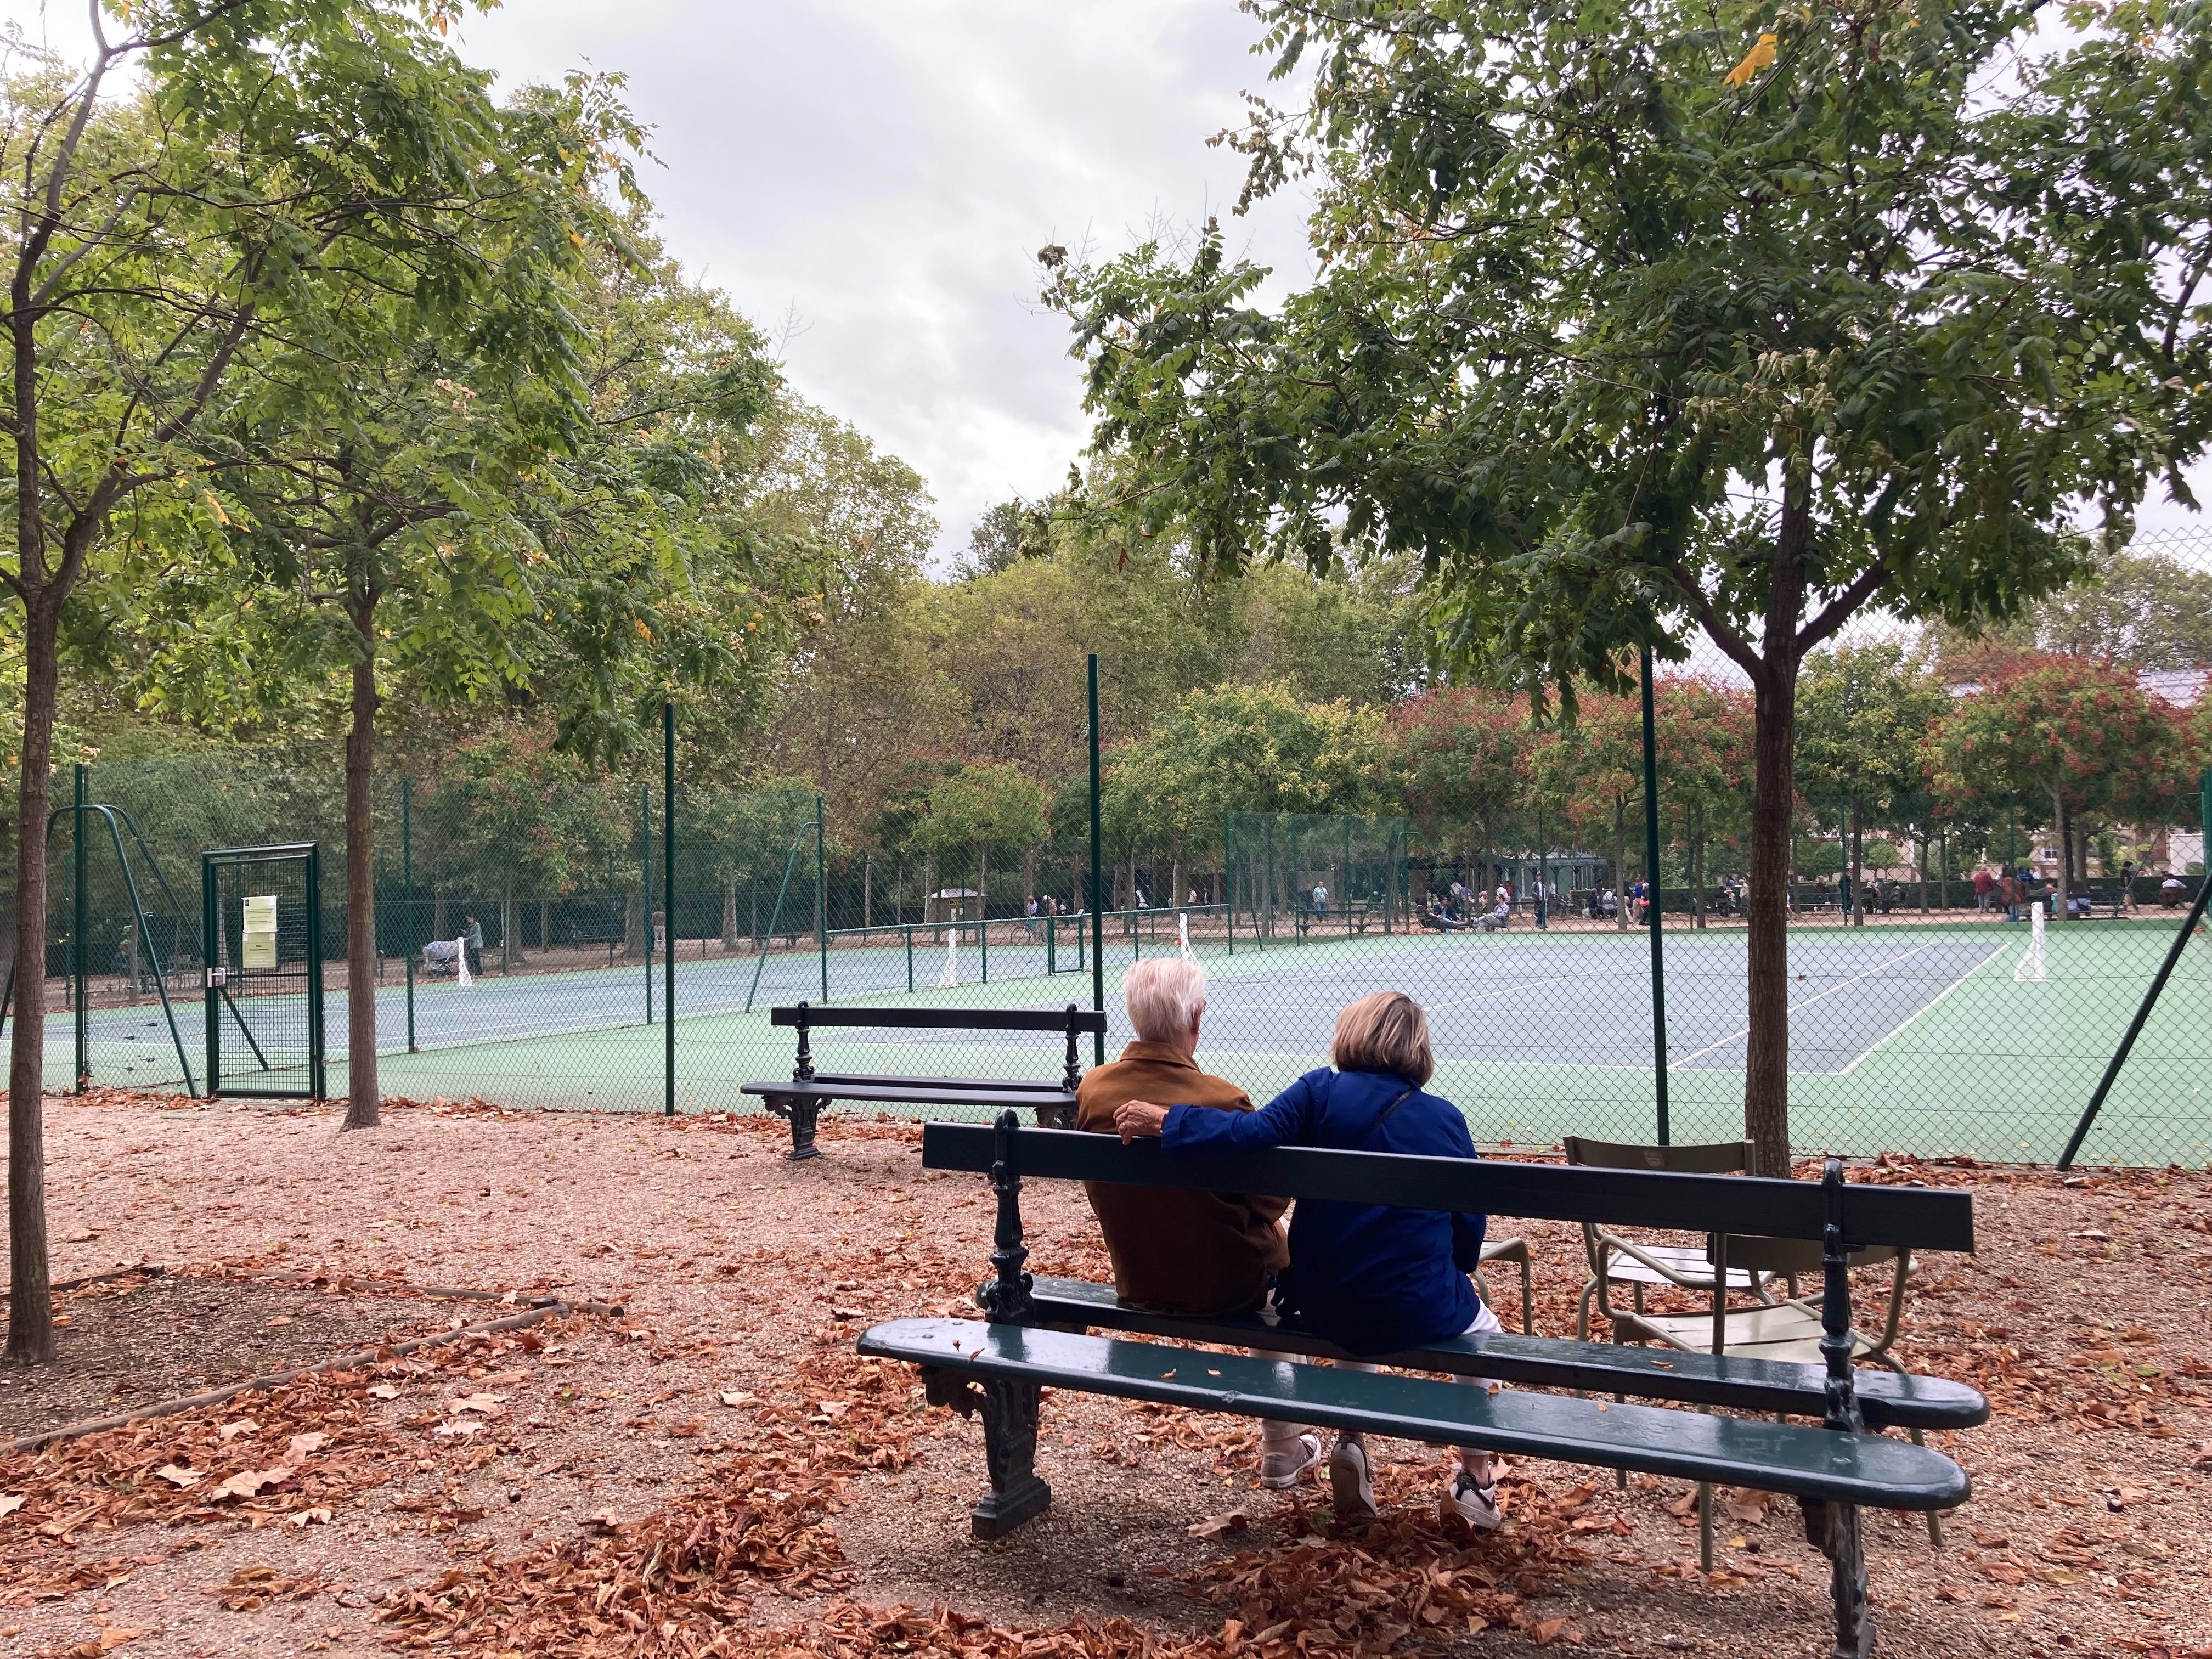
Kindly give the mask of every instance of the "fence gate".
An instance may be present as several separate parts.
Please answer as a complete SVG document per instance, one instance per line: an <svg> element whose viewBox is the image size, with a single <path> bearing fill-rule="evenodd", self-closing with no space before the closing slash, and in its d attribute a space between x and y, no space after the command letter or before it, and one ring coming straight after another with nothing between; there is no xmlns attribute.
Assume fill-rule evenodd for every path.
<svg viewBox="0 0 2212 1659"><path fill-rule="evenodd" d="M326 1091L319 843L309 842L203 851L203 925L208 945L205 976L205 1020L208 1096L323 1098Z"/></svg>

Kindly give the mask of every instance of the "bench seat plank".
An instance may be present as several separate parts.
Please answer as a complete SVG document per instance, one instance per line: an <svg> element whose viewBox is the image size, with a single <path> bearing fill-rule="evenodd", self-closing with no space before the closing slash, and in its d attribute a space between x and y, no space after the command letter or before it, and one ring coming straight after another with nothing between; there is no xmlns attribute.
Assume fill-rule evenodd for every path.
<svg viewBox="0 0 2212 1659"><path fill-rule="evenodd" d="M1882 1437L1512 1390L1492 1393L1461 1383L1177 1349L1152 1343L974 1321L915 1318L876 1325L859 1340L860 1352L949 1372L1388 1436L1770 1491L1809 1498L1912 1510L1951 1509L1970 1496L1966 1474L1941 1453Z"/></svg>
<svg viewBox="0 0 2212 1659"><path fill-rule="evenodd" d="M1563 1388L1818 1418L1825 1412L1825 1366L1502 1334L1455 1337L1419 1350L1368 1359L1398 1369L1438 1370L1533 1386ZM1047 1324L1075 1324L1182 1340L1295 1352L1319 1358L1345 1358L1342 1350L1295 1324L1258 1315L1190 1317L1148 1312L1121 1302L1112 1286L1079 1279L1038 1276L1032 1287L1034 1318ZM1855 1372L1856 1395L1869 1428L1966 1429L1987 1421L1990 1409L1984 1395L1966 1384L1940 1377L1906 1376L1869 1366Z"/></svg>
<svg viewBox="0 0 2212 1659"><path fill-rule="evenodd" d="M1058 1083L1040 1083L1033 1079L969 1079L899 1076L816 1071L811 1081L817 1085L849 1085L960 1089L963 1091L1062 1095L1067 1094Z"/></svg>
<svg viewBox="0 0 2212 1659"><path fill-rule="evenodd" d="M895 1081L867 1083L855 1078L832 1084L818 1078L808 1082L761 1082L741 1085L741 1092L750 1096L793 1097L821 1101L856 1100L890 1103L961 1105L990 1108L1072 1105L1075 1095L1055 1086L1030 1085L1024 1088L969 1089L952 1081L939 1086L927 1079L901 1079Z"/></svg>

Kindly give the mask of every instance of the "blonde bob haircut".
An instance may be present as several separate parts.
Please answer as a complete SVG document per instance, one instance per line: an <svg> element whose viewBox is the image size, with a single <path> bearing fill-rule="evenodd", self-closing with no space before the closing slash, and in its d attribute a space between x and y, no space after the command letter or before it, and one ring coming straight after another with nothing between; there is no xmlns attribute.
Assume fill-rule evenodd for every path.
<svg viewBox="0 0 2212 1659"><path fill-rule="evenodd" d="M1348 1005L1337 1018L1330 1059L1338 1070L1378 1072L1399 1076L1417 1085L1425 1085L1434 1073L1435 1064L1428 1022L1421 1007L1403 992L1389 991L1373 994Z"/></svg>
<svg viewBox="0 0 2212 1659"><path fill-rule="evenodd" d="M1131 1025L1140 1040L1155 1042L1174 1042L1182 1038L1205 1009L1208 979L1202 967L1194 960L1177 957L1161 957L1139 961L1126 974L1123 988L1127 1009Z"/></svg>

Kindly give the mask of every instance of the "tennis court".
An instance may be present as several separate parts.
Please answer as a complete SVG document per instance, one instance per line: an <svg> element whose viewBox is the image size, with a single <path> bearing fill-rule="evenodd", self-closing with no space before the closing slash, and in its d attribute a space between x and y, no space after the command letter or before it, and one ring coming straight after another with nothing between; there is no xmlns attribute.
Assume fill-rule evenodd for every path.
<svg viewBox="0 0 2212 1659"><path fill-rule="evenodd" d="M1792 932L1792 1121L1801 1147L2048 1161L2061 1149L2172 934L2170 919L2055 927L2045 981L2015 980L2028 930L1978 922ZM1212 983L1201 1058L1261 1098L1324 1059L1335 1012L1352 998L1384 987L1408 991L1430 1010L1439 1061L1437 1086L1466 1109L1478 1141L1551 1144L1565 1133L1645 1140L1656 1133L1648 945L1642 933L1359 936L1269 945L1200 941ZM377 1000L383 1089L414 1097L477 1096L518 1106L655 1109L662 1099L664 1030L647 1022L646 970L637 965L417 985L411 1054L404 986L388 986ZM2212 1152L2212 951L2194 943L2116 1088L2087 1156L2202 1164ZM788 1070L791 1041L768 1025L769 1006L822 996L822 961L803 951L678 964L678 1102L683 1110L738 1108L738 1085ZM1744 934L1670 931L1666 943L1669 1099L1675 1140L1740 1136L1746 1038ZM988 985L972 943L958 952L959 985L940 988L945 951L894 940L830 952L831 1000L1012 1007L1089 1003L1090 981L1061 950L1048 977L1043 945L993 944ZM1050 1077L1058 1068L1048 1044L987 1034L832 1033L820 1045L825 1064L951 1074ZM89 1021L96 1077L143 1087L175 1081L179 1067L159 1007L97 1011ZM1125 1038L1115 989L1130 953L1109 938L1109 1054ZM328 997L332 1091L343 1089L343 994ZM179 1025L196 1071L205 1047L198 1002L179 1006ZM71 1032L65 1015L50 1024L50 1063L66 1076Z"/></svg>

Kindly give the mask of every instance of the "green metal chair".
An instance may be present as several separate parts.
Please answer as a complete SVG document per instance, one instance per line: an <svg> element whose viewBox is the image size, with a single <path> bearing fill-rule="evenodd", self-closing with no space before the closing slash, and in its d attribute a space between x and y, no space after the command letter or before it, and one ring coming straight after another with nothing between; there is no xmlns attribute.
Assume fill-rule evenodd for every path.
<svg viewBox="0 0 2212 1659"><path fill-rule="evenodd" d="M1521 1291L1521 1324L1523 1335L1534 1336L1531 1250L1526 1237L1516 1237L1486 1242L1481 1249L1479 1264L1474 1276L1486 1305L1495 1302L1481 1267L1500 1260L1517 1265Z"/></svg>
<svg viewBox="0 0 2212 1659"><path fill-rule="evenodd" d="M1615 1309L1610 1296L1611 1274L1601 1265L1595 1288L1596 1306L1611 1323L1615 1342L1661 1344L1680 1351L1815 1364L1823 1364L1820 1298L1795 1293L1800 1276L1818 1278L1822 1267L1822 1246L1817 1242L1715 1233L1708 1243L1706 1288L1711 1309L1702 1313L1654 1314L1644 1310L1639 1297L1632 1309ZM1912 1261L1908 1253L1888 1247L1873 1247L1851 1254L1853 1268L1890 1265L1893 1270L1885 1316L1878 1334L1852 1328L1853 1358L1882 1364L1903 1376L1906 1371L1890 1352L1898 1338ZM1699 1487L1701 1561L1710 1571L1711 1529L1710 1489ZM1719 1283L1739 1288L1739 1274L1748 1278L1759 1299L1755 1305L1730 1307ZM1932 1546L1942 1547L1940 1516L1929 1510L1926 1518ZM1786 1280L1791 1293L1775 1300L1765 1288L1777 1279ZM1911 1430L1914 1444L1925 1444L1923 1433Z"/></svg>
<svg viewBox="0 0 2212 1659"><path fill-rule="evenodd" d="M1589 1223L1583 1228L1589 1273L1578 1306L1577 1336L1589 1340L1592 1305L1601 1285L1617 1282L1629 1285L1635 1310L1642 1313L1645 1287L1668 1286L1709 1295L1717 1283L1714 1267L1706 1247L1655 1243L1621 1236ZM1567 1163L1592 1167L1698 1174L1742 1174L1751 1168L1754 1144L1747 1140L1706 1145L1661 1146L1605 1142L1571 1135L1563 1141ZM1727 1288L1765 1296L1765 1279L1746 1267L1729 1270Z"/></svg>

